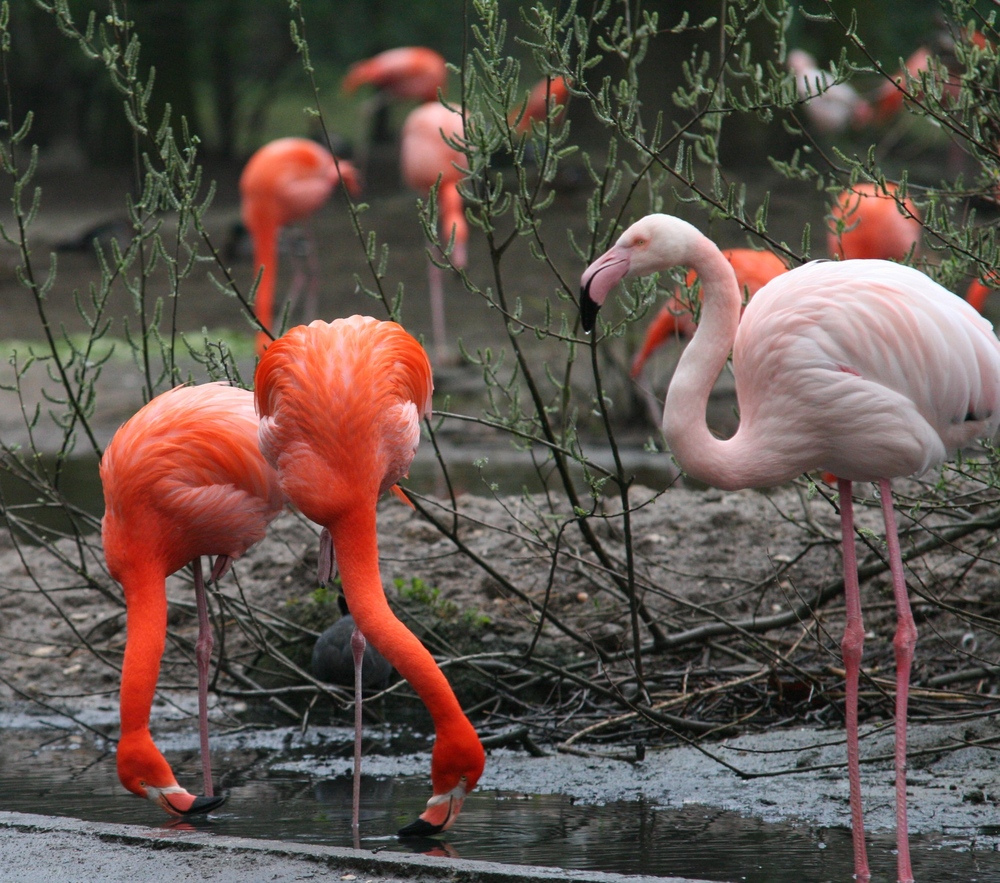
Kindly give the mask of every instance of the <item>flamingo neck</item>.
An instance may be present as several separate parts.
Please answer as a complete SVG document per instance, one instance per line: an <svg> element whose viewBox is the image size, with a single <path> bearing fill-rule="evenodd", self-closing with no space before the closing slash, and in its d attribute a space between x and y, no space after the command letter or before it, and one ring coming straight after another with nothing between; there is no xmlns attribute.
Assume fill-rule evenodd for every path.
<svg viewBox="0 0 1000 883"><path fill-rule="evenodd" d="M684 263L696 272L701 281L703 302L700 323L677 364L665 401L662 429L669 448L685 473L712 486L728 490L754 486L755 478L747 472L756 459L743 452L747 439L743 423L731 439L722 440L713 435L707 424L706 411L710 394L730 355L740 321L741 295L733 267L710 239L700 235L690 243Z"/></svg>
<svg viewBox="0 0 1000 883"><path fill-rule="evenodd" d="M273 324L274 294L277 275L278 241L279 227L270 219L251 219L247 226L250 230L253 242L255 276L263 268L254 301L254 313L259 320L268 330L273 332Z"/></svg>
<svg viewBox="0 0 1000 883"><path fill-rule="evenodd" d="M122 581L126 603L126 641L120 689L120 706L121 732L123 736L139 732L148 732L150 710L154 699L167 628L167 603L164 576L160 573L135 574Z"/></svg>
<svg viewBox="0 0 1000 883"><path fill-rule="evenodd" d="M357 626L362 633L412 686L427 708L433 720L437 737L470 726L446 678L431 655L419 640L394 614L386 601L379 571L375 505L355 507L327 526L332 538L345 599Z"/></svg>

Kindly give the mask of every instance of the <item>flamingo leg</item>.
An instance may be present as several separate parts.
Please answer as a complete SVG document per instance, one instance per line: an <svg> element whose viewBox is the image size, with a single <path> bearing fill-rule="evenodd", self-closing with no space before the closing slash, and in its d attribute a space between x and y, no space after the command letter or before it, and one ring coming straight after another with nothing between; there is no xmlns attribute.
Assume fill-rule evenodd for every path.
<svg viewBox="0 0 1000 883"><path fill-rule="evenodd" d="M355 731L354 764L352 810L352 831L355 849L360 849L359 821L360 816L361 766L362 742L362 671L363 659L366 647L366 640L359 628L355 627L352 633L351 644L355 668Z"/></svg>
<svg viewBox="0 0 1000 883"><path fill-rule="evenodd" d="M333 577L335 568L335 555L331 535L327 529L323 528L320 534L319 542L317 579L320 586L328 587Z"/></svg>
<svg viewBox="0 0 1000 883"><path fill-rule="evenodd" d="M886 530L887 551L889 556L897 614L897 630L893 641L897 668L895 726L896 817L897 827L897 867L899 883L914 883L909 851L908 835L906 781L907 758L906 754L908 691L917 633L909 601L903 568L889 480L884 479L879 482L882 509Z"/></svg>
<svg viewBox="0 0 1000 883"><path fill-rule="evenodd" d="M437 361L442 362L447 358L448 348L446 340L444 303L443 272L434 262L428 259L428 275L433 343Z"/></svg>
<svg viewBox="0 0 1000 883"><path fill-rule="evenodd" d="M202 763L204 796L210 798L214 796L209 748L208 721L208 678L213 642L207 602L207 593L203 576L200 556L195 558L192 564L194 575L195 592L199 629L195 652L198 674L199 731L200 739L200 750Z"/></svg>
<svg viewBox="0 0 1000 883"><path fill-rule="evenodd" d="M858 721L859 678L864 638L853 524L852 481L838 479L838 490L841 518L843 573L845 590L846 624L841 646L845 669L845 707L851 822L855 864L855 876L859 883L868 883L871 877L867 860L861 796Z"/></svg>

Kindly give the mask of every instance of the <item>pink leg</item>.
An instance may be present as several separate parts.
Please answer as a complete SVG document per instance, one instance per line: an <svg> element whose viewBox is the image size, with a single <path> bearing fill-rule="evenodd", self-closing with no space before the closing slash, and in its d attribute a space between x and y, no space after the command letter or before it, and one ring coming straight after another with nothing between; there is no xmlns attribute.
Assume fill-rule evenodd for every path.
<svg viewBox="0 0 1000 883"><path fill-rule="evenodd" d="M366 640L359 628L355 627L351 639L351 645L355 668L355 738L353 792L352 813L352 828L354 847L360 850L359 824L360 814L361 767L362 741L362 669L363 659L366 647Z"/></svg>
<svg viewBox="0 0 1000 883"><path fill-rule="evenodd" d="M845 706L850 802L856 880L865 883L870 880L865 841L861 795L858 725L858 708L859 678L864 639L853 524L852 482L838 478L838 489L841 517L843 574L845 590L846 624L841 646L845 669Z"/></svg>
<svg viewBox="0 0 1000 883"><path fill-rule="evenodd" d="M213 641L207 603L207 594L203 577L201 560L198 556L192 563L194 574L195 592L199 626L198 638L196 644L196 659L198 675L199 725L201 755L203 774L203 790L206 797L214 796L209 748L207 709L208 695L208 677Z"/></svg>
<svg viewBox="0 0 1000 883"><path fill-rule="evenodd" d="M446 360L448 353L448 346L446 340L443 282L443 274L441 269L429 260L428 265L428 277L433 341L436 358L439 362Z"/></svg>
<svg viewBox="0 0 1000 883"><path fill-rule="evenodd" d="M910 606L902 563L890 484L889 480L881 480L879 484L886 531L887 550L890 562L897 613L897 628L893 643L895 652L897 670L895 732L895 752L898 880L902 883L914 883L908 841L906 779L907 759L906 755L908 691L917 633Z"/></svg>

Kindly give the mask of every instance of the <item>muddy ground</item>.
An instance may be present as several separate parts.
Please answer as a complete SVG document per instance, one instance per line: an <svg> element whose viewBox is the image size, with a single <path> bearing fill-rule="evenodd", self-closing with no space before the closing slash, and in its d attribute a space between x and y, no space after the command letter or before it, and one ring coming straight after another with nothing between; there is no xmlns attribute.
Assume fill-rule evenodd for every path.
<svg viewBox="0 0 1000 883"><path fill-rule="evenodd" d="M564 495L482 495L491 480L515 491L531 471L530 459L490 433L445 425L441 435L449 464L465 468L457 487L455 537L445 536L455 514L426 439L413 473L420 512L384 500L379 523L383 584L393 604L441 660L474 655L474 665L449 665L447 670L484 736L497 736L523 726L549 757L531 757L520 744L492 751L482 788L520 787L525 780L591 801L641 796L675 807L699 801L771 819L792 815L825 825L848 825L842 738L838 521L828 488L815 492L805 482L768 493L720 493L673 483L669 466L631 492L639 598L666 638L666 647L643 654L651 700L675 718L617 720L639 688L626 656L633 642L628 603L579 533ZM955 538L913 562L909 576L921 635L913 678L911 781L913 832L969 834L997 826L1000 788L993 746L1000 737L996 716L996 588L1000 567L990 529ZM44 550L14 544L6 533L0 537L0 701L7 722L55 708L94 728L79 730L88 739L115 735L116 690L124 638L124 610L94 537ZM308 677L260 651L264 639L289 660L304 666L311 638L337 615L330 599L315 594L316 529L288 513L220 586L214 607L229 671L220 671L211 705L216 735L282 713L260 700L260 689L284 688L285 711L303 715ZM871 830L892 829L890 743L893 614L888 579L878 565L878 544L860 552L871 572L864 587L869 635L863 703L865 776ZM192 728L194 616L189 580L170 580L171 634L155 715L157 732ZM393 278L421 291L426 266L410 197L390 193L372 204L403 242ZM93 426L100 445L142 401L137 369L125 358L104 371ZM104 215L90 208L91 190L113 184L87 181L73 203L56 202L37 238L39 254ZM358 263L332 247L321 253L336 283L324 287L320 307L324 316L369 310L350 282ZM12 275L1 285L6 338L38 339L38 315ZM94 274L93 256L67 252L59 265L70 274L49 300L68 327L79 327L71 295ZM178 319L187 330L239 325L238 304L195 294ZM458 303L454 333L471 347L495 344L495 316L482 304ZM694 747L679 747L678 721L692 721L707 750L746 770L816 767L817 771L745 781ZM597 538L619 570L625 562L621 508L612 501L593 523ZM633 464L668 455L642 453L642 440L655 435L637 392L635 406L620 415ZM15 396L7 391L0 412L0 432L7 444L31 441ZM439 372L437 403L476 387L479 372L448 365ZM982 511L975 499L960 498L922 523L932 531ZM903 529L927 514L914 495L934 490L903 483ZM237 215L231 180L212 222L222 237ZM568 192L553 223L580 224L584 197ZM45 416L33 431L37 447L51 452L61 434ZM25 377L28 402L43 401L44 369ZM525 259L525 290L553 283ZM344 219L327 212L317 231L344 235ZM691 629L720 622L737 625L682 642ZM335 714L336 697L317 700L312 719ZM880 533L878 509L863 509L861 523ZM823 591L830 597L813 613L801 606ZM756 629L759 619L788 616L766 631ZM567 253L561 256L568 277L580 270ZM414 312L413 331L427 331L424 314ZM485 454L492 458L479 479L475 462ZM550 551L558 536L563 556L554 565ZM398 686L391 700L415 707ZM646 761L633 764L636 744L646 748ZM246 260L234 265L245 280L251 272ZM660 366L651 377L657 385L670 368ZM719 414L732 414L723 390Z"/></svg>

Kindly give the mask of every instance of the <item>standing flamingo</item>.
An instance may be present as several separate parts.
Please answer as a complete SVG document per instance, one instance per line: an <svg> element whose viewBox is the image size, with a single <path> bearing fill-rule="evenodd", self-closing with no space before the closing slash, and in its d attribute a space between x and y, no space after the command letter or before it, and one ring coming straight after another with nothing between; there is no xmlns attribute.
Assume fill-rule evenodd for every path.
<svg viewBox="0 0 1000 883"><path fill-rule="evenodd" d="M360 192L356 170L347 160L338 160L324 147L309 139L288 137L269 142L256 151L244 167L239 183L243 221L253 239L255 272L262 272L255 299L255 313L264 330L257 333L257 349L259 355L272 338L275 287L277 276L278 238L281 227L308 219L326 202L335 187L341 182L353 196Z"/></svg>
<svg viewBox="0 0 1000 883"><path fill-rule="evenodd" d="M464 138L464 122L461 114L438 102L422 104L411 112L404 123L401 138L400 157L403 180L411 188L426 197L436 186L442 250L447 251L450 244L449 262L457 269L465 268L467 257L468 225L458 184L466 176L467 156L451 144ZM442 360L447 358L449 348L446 341L443 281L441 268L428 259L428 278L435 359Z"/></svg>
<svg viewBox="0 0 1000 883"><path fill-rule="evenodd" d="M888 181L883 189L872 183L864 182L853 185L839 194L832 208L827 230L827 245L830 256L842 259L881 259L902 262L918 253L922 229L919 211L911 199L899 200L897 186Z"/></svg>
<svg viewBox="0 0 1000 883"><path fill-rule="evenodd" d="M690 311L678 296L671 296L648 326L638 353L634 357L630 371L631 378L638 378L650 356L672 336L691 338L697 325ZM773 278L787 271L785 263L772 252L747 248L723 249L722 254L732 265L739 285L747 302L764 285ZM685 284L690 290L697 280L697 274L690 270L685 279Z"/></svg>
<svg viewBox="0 0 1000 883"><path fill-rule="evenodd" d="M598 308L618 281L683 265L693 268L702 280L703 306L699 327L681 357L666 396L662 433L681 467L694 478L724 490L774 486L807 471L820 469L838 476L847 621L842 647L846 673L846 720L852 825L857 879L869 881L861 805L857 709L859 673L864 633L853 534L852 481L879 482L898 621L894 643L897 665L895 735L898 880L912 881L906 817L906 725L908 686L916 635L902 567L889 479L918 474L939 466L951 453L980 438L993 436L1000 424L1000 345L991 328L969 305L914 269L885 261L813 262L777 277L757 292L740 319L741 296L734 272L715 244L684 220L655 213L636 222L582 274L581 312L583 328L592 329ZM728 441L714 437L706 425L707 398L731 351L740 418L738 430Z"/></svg>
<svg viewBox="0 0 1000 883"><path fill-rule="evenodd" d="M303 514L329 531L345 598L359 630L415 689L433 718L436 736L431 765L433 793L421 818L402 829L401 834L424 835L447 830L460 812L465 796L476 786L486 760L480 741L441 670L419 640L397 618L387 604L379 572L376 521L376 500L407 474L420 439L420 420L430 412L432 387L431 365L423 348L398 324L354 315L328 323L318 321L292 329L269 347L258 365L255 378L261 450L277 471L282 489ZM354 830L358 824L359 756L356 752ZM357 662L364 643L355 649Z"/></svg>
<svg viewBox="0 0 1000 883"><path fill-rule="evenodd" d="M262 457L257 444L257 421L251 392L219 383L180 387L157 396L118 429L101 460L100 473L106 503L101 535L109 574L123 586L127 610L127 633L120 692L121 737L116 751L119 780L129 790L156 803L173 816L209 812L226 798L213 796L207 729L207 686L212 643L200 556L218 555L211 577L218 580L249 547L259 541L285 502L276 475ZM167 629L166 577L189 563L193 565L199 624L196 658L198 666L200 736L205 796L194 796L179 786L169 765L154 744L148 725Z"/></svg>

